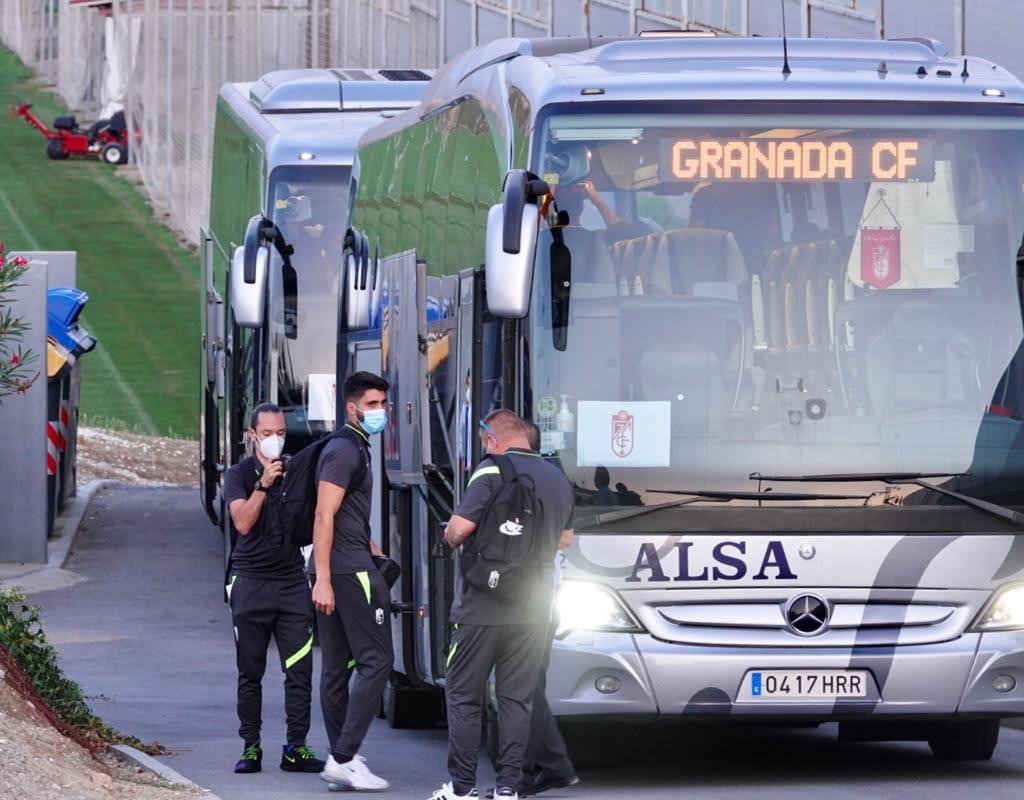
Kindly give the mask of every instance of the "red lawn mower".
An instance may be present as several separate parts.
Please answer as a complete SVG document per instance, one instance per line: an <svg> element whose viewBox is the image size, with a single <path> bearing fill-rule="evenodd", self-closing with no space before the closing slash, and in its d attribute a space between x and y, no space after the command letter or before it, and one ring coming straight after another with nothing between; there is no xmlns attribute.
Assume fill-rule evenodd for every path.
<svg viewBox="0 0 1024 800"><path fill-rule="evenodd" d="M51 159L62 160L72 156L97 157L110 165L126 164L128 155L128 132L123 112L118 111L109 118L98 120L86 131L80 130L74 116L60 116L54 120L54 130L50 130L31 110L31 104L23 104L11 110L14 115L22 117L47 138L47 154Z"/></svg>

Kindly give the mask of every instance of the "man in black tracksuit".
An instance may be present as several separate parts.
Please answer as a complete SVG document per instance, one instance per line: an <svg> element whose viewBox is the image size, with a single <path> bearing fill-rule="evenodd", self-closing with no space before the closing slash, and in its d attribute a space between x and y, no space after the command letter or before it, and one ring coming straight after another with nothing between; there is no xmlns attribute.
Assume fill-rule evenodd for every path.
<svg viewBox="0 0 1024 800"><path fill-rule="evenodd" d="M373 484L369 452L370 436L384 429L388 382L371 373L358 372L346 379L343 387L347 419L343 432L324 447L317 468L318 493L314 522L314 602L323 660L321 679L321 704L332 751L320 778L345 790L378 791L388 788L388 782L372 773L358 752L372 720L376 716L393 664L389 588L371 557L379 552L371 540L370 517ZM353 667L356 673L350 693L349 680Z"/></svg>
<svg viewBox="0 0 1024 800"><path fill-rule="evenodd" d="M278 516L283 470L282 453L286 431L285 417L276 405L265 403L256 406L247 435L254 445L254 453L230 468L224 478L224 497L238 538L231 557L227 590L235 634L238 675L237 708L244 747L242 758L235 765L235 773L256 773L262 769L261 731L262 685L270 636L275 638L285 678L287 735L279 768L292 772L320 772L324 765L305 744L310 725L313 609L301 551L282 531Z"/></svg>
<svg viewBox="0 0 1024 800"><path fill-rule="evenodd" d="M476 785L476 772L484 696L488 678L493 668L498 708L498 751L494 797L503 800L515 799L522 779L522 764L530 735L532 701L545 655L553 595L553 572L555 552L571 544L572 532L569 527L574 504L573 488L564 474L530 447L530 425L512 412L504 409L490 413L481 424L487 454L506 454L516 472L533 478L540 511L532 526L533 535L542 537L542 567L521 601L513 603L463 582L452 606L451 619L456 625L447 661L446 695L449 729L448 768L451 780L434 793L433 800L461 800L471 797ZM446 526L445 539L454 550L474 534L503 484L499 466L485 459L472 476L456 511Z"/></svg>

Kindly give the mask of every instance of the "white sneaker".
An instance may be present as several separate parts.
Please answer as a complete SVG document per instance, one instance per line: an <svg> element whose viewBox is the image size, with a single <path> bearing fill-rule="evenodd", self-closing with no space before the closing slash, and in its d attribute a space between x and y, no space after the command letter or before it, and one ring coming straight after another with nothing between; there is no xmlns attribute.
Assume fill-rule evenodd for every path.
<svg viewBox="0 0 1024 800"><path fill-rule="evenodd" d="M446 782L437 790L431 795L430 800L474 800L479 797L478 792L476 788L471 789L468 794L464 795L455 794L452 782Z"/></svg>
<svg viewBox="0 0 1024 800"><path fill-rule="evenodd" d="M320 779L332 785L328 788L334 789L336 787L354 791L383 791L389 789L389 782L373 774L366 765L365 759L357 755L352 760L340 764L330 755L324 768L320 775Z"/></svg>

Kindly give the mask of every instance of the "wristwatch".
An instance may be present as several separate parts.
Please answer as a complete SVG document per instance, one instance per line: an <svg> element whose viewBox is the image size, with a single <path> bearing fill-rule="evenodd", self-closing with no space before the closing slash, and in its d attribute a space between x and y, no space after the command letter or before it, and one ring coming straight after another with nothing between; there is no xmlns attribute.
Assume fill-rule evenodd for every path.
<svg viewBox="0 0 1024 800"><path fill-rule="evenodd" d="M269 489L263 485L264 484L258 482L255 491L263 492L265 493L269 491Z"/></svg>

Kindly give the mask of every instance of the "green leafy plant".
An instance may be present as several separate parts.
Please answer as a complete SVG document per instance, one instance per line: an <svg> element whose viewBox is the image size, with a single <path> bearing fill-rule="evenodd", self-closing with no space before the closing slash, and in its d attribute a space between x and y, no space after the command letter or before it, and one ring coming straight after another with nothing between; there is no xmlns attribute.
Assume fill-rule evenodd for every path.
<svg viewBox="0 0 1024 800"><path fill-rule="evenodd" d="M7 654L25 675L34 691L58 720L71 728L84 743L93 749L102 749L111 744L126 744L154 755L166 752L158 743L146 744L134 737L124 735L108 726L91 711L81 687L65 675L58 663L58 653L47 640L41 624L38 608L28 604L25 595L16 590L0 590L0 656Z"/></svg>
<svg viewBox="0 0 1024 800"><path fill-rule="evenodd" d="M0 241L0 402L8 395L25 393L39 377L39 373L32 374L31 366L37 357L32 351L23 349L22 342L29 328L21 316L16 316L11 307L13 290L18 287L28 267L28 261L24 257L11 255Z"/></svg>

